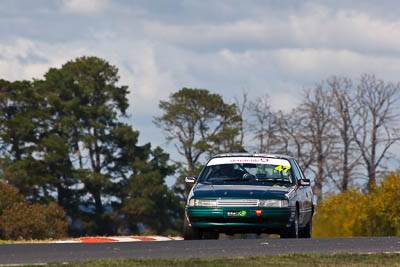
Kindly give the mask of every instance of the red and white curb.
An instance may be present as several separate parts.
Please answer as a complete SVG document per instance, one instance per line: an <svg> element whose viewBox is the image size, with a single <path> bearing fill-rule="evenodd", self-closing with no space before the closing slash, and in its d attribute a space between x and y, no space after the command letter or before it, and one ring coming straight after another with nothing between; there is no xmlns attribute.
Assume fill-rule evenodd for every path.
<svg viewBox="0 0 400 267"><path fill-rule="evenodd" d="M115 242L131 242L152 241L164 241L179 240L183 240L183 238L181 237L173 237L153 236L134 236L130 237L82 237L78 239L72 240L63 240L55 241L55 243L96 243Z"/></svg>

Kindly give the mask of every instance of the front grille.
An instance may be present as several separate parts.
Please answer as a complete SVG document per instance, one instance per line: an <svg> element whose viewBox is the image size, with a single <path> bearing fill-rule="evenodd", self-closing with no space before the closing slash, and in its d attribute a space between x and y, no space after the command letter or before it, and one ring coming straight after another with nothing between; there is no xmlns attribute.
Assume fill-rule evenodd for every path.
<svg viewBox="0 0 400 267"><path fill-rule="evenodd" d="M288 218L284 218L264 217L242 218L233 218L213 217L192 217L191 216L190 221L196 223L196 222L205 223L286 223L288 222Z"/></svg>
<svg viewBox="0 0 400 267"><path fill-rule="evenodd" d="M217 202L217 207L257 207L259 203L259 200L257 199L218 199Z"/></svg>
<svg viewBox="0 0 400 267"><path fill-rule="evenodd" d="M200 217L194 217L190 219L192 223L193 222L200 222L219 223L264 223L271 222L271 219L263 217L255 218L218 218Z"/></svg>

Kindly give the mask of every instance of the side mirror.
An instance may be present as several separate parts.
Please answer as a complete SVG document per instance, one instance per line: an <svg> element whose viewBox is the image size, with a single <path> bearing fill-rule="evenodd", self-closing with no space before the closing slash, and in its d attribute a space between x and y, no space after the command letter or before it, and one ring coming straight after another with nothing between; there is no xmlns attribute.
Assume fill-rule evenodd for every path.
<svg viewBox="0 0 400 267"><path fill-rule="evenodd" d="M299 181L301 186L310 186L311 184L310 180L308 179L302 179Z"/></svg>
<svg viewBox="0 0 400 267"><path fill-rule="evenodd" d="M197 178L198 177L187 176L189 177L185 177L185 182L188 183L195 183Z"/></svg>

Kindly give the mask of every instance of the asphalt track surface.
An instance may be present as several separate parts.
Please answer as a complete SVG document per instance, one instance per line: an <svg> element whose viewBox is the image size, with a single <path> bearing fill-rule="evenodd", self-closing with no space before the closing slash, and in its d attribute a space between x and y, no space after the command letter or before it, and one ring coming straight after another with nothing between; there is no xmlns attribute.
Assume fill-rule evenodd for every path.
<svg viewBox="0 0 400 267"><path fill-rule="evenodd" d="M400 237L372 237L370 238L312 239L268 239L226 240L205 240L183 241L141 242L113 243L94 243L84 244L80 243L64 244L8 244L0 245L0 265L17 264L67 263L100 259L145 258L190 258L256 256L277 255L299 253L320 253L324 254L345 253L400 253Z"/></svg>

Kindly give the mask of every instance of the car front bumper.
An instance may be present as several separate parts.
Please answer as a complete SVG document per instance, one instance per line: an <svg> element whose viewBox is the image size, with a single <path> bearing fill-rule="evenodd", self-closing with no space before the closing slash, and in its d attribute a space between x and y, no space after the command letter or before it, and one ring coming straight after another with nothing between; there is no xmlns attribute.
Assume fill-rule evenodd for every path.
<svg viewBox="0 0 400 267"><path fill-rule="evenodd" d="M221 207L217 208L199 207L186 207L186 215L190 224L194 227L201 228L207 228L220 231L221 232L278 232L289 227L295 216L295 208L288 207L284 208L269 208L247 207Z"/></svg>

